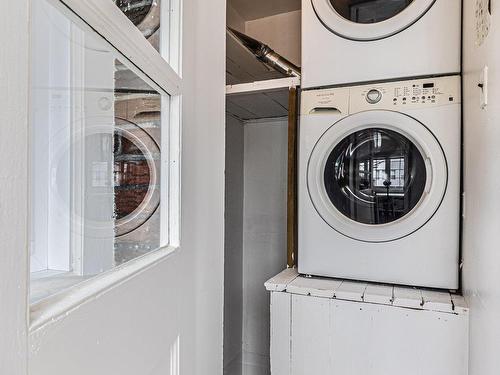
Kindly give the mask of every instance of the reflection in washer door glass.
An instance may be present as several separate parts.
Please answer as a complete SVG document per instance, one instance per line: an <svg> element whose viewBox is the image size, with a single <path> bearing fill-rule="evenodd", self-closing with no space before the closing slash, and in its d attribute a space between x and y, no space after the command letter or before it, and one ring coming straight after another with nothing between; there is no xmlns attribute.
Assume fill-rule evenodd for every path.
<svg viewBox="0 0 500 375"><path fill-rule="evenodd" d="M408 7L414 0L330 0L330 1L336 12L348 20L358 23L367 24L380 22L391 18L398 14Z"/></svg>
<svg viewBox="0 0 500 375"><path fill-rule="evenodd" d="M422 155L413 143L401 134L387 129L367 129L349 135L336 146L330 154L325 167L324 176L325 189L333 205L344 215L357 222L365 224L383 224L392 222L401 218L410 212L419 202L424 192L426 181L426 167Z"/></svg>

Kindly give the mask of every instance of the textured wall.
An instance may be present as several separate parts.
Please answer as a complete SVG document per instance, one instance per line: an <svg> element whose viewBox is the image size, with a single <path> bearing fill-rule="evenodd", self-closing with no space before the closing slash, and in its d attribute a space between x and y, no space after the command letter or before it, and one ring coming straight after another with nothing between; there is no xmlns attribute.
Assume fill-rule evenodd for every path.
<svg viewBox="0 0 500 375"><path fill-rule="evenodd" d="M489 36L481 47L476 44L475 1L465 0L464 5L464 44L463 48L464 64L464 138L465 148L464 163L465 213L463 250L464 254L463 284L471 309L470 340L470 375L497 375L500 368L500 358L497 351L500 346L500 319L498 319L500 308L500 257L498 236L500 219L500 174L496 172L500 163L500 150L499 146L500 134L500 73L498 69L500 65L500 10L498 1L492 1L492 18ZM480 90L478 86L480 73L484 65L489 65L489 87L490 103L486 110L480 110Z"/></svg>
<svg viewBox="0 0 500 375"><path fill-rule="evenodd" d="M226 134L225 205L225 230L224 293L224 373L233 375L238 374L241 368L243 300L243 220L244 164L243 160L244 146L244 128L242 122L230 116L226 116Z"/></svg>
<svg viewBox="0 0 500 375"><path fill-rule="evenodd" d="M244 249L243 260L243 369L245 375L269 375L269 295L263 285L265 281L286 268L286 223L287 155L287 119L251 122L245 123L244 182L244 215L243 238Z"/></svg>

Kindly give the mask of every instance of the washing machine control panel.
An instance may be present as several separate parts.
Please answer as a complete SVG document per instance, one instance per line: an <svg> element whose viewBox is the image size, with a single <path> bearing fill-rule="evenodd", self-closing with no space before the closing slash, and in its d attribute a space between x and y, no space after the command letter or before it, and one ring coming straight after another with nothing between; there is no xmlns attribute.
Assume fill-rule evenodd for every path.
<svg viewBox="0 0 500 375"><path fill-rule="evenodd" d="M351 87L350 92L350 113L366 110L375 109L394 109L399 110L437 106L460 103L461 99L460 80L459 76L444 77L414 80L399 82L392 82Z"/></svg>
<svg viewBox="0 0 500 375"><path fill-rule="evenodd" d="M343 115L369 110L379 109L401 111L461 103L461 80L459 76L442 77L394 82L377 83L358 86L303 91L301 97L301 114L331 114L336 113Z"/></svg>

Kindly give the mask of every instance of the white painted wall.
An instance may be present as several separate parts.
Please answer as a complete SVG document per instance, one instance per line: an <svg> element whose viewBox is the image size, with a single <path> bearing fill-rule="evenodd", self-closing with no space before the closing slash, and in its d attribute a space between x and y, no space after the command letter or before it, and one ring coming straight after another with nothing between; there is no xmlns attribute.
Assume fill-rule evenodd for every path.
<svg viewBox="0 0 500 375"><path fill-rule="evenodd" d="M226 154L225 185L225 230L224 293L224 373L234 375L241 373L242 335L243 315L243 221L244 163L243 159L244 149L244 131L243 122L229 115L226 118Z"/></svg>
<svg viewBox="0 0 500 375"><path fill-rule="evenodd" d="M301 0L254 0L250 1L246 0L227 0L246 20L252 20L277 14L284 13L300 9L301 7Z"/></svg>
<svg viewBox="0 0 500 375"><path fill-rule="evenodd" d="M287 178L287 119L272 119L253 121L243 123L228 116L226 130L226 202L225 285L224 374L229 375L268 375L270 370L269 355L269 321L270 317L269 304L269 296L264 287L264 282L286 268L286 220Z"/></svg>
<svg viewBox="0 0 500 375"><path fill-rule="evenodd" d="M225 0L184 0L183 90L182 187L181 249L165 260L96 297L54 322L50 322L30 335L30 375L56 375L61 374L84 375L109 375L222 374L223 260L224 158ZM14 51L8 61L11 67L28 68L20 64L28 59L23 53ZM12 242L3 243L16 249L22 249L22 229L12 234ZM21 319L24 305L13 295L1 301L9 301L9 309L18 309ZM26 92L16 93L16 88L12 88L10 96L3 102L26 101ZM26 137L26 128L17 124L11 128L15 137ZM22 361L18 368L8 367L10 371L1 373L17 374L22 372ZM20 200L9 209L25 209L25 200ZM15 168L17 176L27 162L23 159ZM8 332L7 337L12 338L19 326L12 322L13 332ZM18 193L9 192L9 197L26 194L24 186ZM7 20L5 27L19 30L19 25L11 26ZM20 228L24 227L25 222L13 222ZM26 123L25 117L21 116L19 124ZM3 53L0 61L4 62Z"/></svg>
<svg viewBox="0 0 500 375"><path fill-rule="evenodd" d="M245 20L229 2L227 5L226 11L227 13L226 17L227 21L227 26L228 26L241 32L245 32Z"/></svg>
<svg viewBox="0 0 500 375"><path fill-rule="evenodd" d="M243 256L243 375L269 375L269 321L270 317L269 304L269 295L263 286L265 281L286 268L286 214L287 180L287 119L245 122L244 131L244 193Z"/></svg>
<svg viewBox="0 0 500 375"><path fill-rule="evenodd" d="M301 66L301 10L295 11L279 14L263 18L247 21L245 25L245 32L250 36L267 44L277 52L295 64Z"/></svg>
<svg viewBox="0 0 500 375"><path fill-rule="evenodd" d="M497 171L500 159L500 70L500 3L492 0L492 16L489 36L482 46L477 46L475 38L475 1L465 0L464 5L464 100L464 110L465 174L464 178L465 198L465 212L463 254L464 259L463 278L463 286L470 305L470 375L497 375L500 368L500 358L497 351L500 346L500 321L498 313L500 309L500 253L498 249L499 216L500 208L500 175ZM486 65L490 67L489 88L490 102L486 111L479 108L480 90L477 86L481 69Z"/></svg>

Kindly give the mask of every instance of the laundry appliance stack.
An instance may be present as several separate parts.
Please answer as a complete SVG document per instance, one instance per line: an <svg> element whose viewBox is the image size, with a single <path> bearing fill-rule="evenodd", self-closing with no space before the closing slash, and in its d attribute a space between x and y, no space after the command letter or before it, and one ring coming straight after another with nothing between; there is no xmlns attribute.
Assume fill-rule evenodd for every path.
<svg viewBox="0 0 500 375"><path fill-rule="evenodd" d="M459 289L460 168L461 136L461 1L455 0L302 0L302 83L299 148L298 272L303 275L317 276L453 290Z"/></svg>

